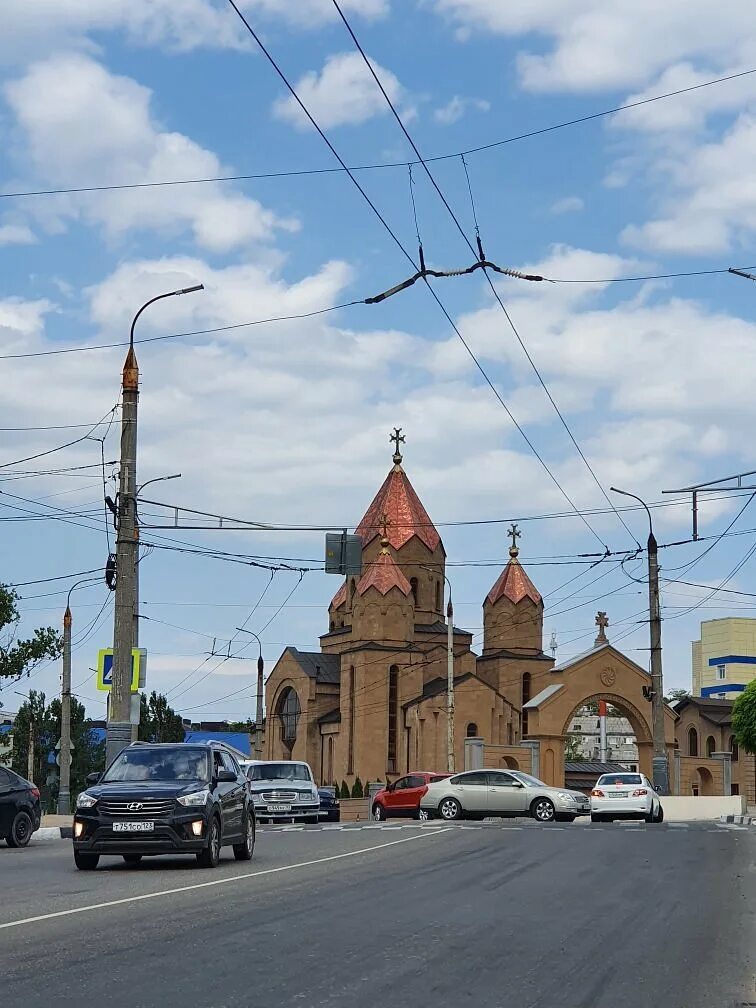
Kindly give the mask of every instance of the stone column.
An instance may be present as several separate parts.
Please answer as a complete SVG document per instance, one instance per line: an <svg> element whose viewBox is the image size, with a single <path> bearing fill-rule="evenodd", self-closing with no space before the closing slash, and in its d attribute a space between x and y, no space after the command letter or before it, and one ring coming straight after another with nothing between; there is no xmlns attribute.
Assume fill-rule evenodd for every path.
<svg viewBox="0 0 756 1008"><path fill-rule="evenodd" d="M730 796L732 789L732 781L731 752L728 751L712 752L712 758L721 760L722 764L722 770L723 792L724 796Z"/></svg>
<svg viewBox="0 0 756 1008"><path fill-rule="evenodd" d="M537 740L526 740L520 742L520 746L528 748L531 750L531 775L540 779L540 742Z"/></svg>
<svg viewBox="0 0 756 1008"><path fill-rule="evenodd" d="M678 795L682 795L681 780L681 754L679 749L674 751L674 794Z"/></svg>
<svg viewBox="0 0 756 1008"><path fill-rule="evenodd" d="M466 738L464 746L465 760L465 770L474 770L483 768L484 758L484 739L479 737L474 738Z"/></svg>

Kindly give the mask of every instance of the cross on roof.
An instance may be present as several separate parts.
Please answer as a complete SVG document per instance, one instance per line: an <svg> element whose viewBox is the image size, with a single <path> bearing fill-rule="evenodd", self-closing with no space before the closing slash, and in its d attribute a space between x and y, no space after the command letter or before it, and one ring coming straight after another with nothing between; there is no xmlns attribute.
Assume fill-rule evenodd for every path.
<svg viewBox="0 0 756 1008"><path fill-rule="evenodd" d="M599 611L595 618L595 624L599 627L599 631L595 641L596 644L608 643L608 639L605 632L606 627L610 625L605 611Z"/></svg>
<svg viewBox="0 0 756 1008"><path fill-rule="evenodd" d="M384 541L383 545L386 545L388 541L388 527L392 524L387 514L383 512L380 525L382 533L382 538Z"/></svg>
<svg viewBox="0 0 756 1008"><path fill-rule="evenodd" d="M518 526L513 522L506 534L511 538L512 542L509 553L513 558L517 556L519 552L517 545L517 539L521 537L521 533L518 529Z"/></svg>
<svg viewBox="0 0 756 1008"><path fill-rule="evenodd" d="M398 465L402 460L402 456L400 452L400 444L405 442L405 437L402 433L402 428L395 428L393 430L393 434L391 434L389 440L394 443L395 449L393 459L394 463Z"/></svg>

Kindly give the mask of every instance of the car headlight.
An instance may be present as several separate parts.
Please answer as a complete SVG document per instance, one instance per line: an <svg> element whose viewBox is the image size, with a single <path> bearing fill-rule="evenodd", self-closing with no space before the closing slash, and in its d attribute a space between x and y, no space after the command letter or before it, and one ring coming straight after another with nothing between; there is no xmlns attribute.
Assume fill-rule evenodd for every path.
<svg viewBox="0 0 756 1008"><path fill-rule="evenodd" d="M251 795L253 803L256 805L261 804L259 805L265 804L261 794L252 791Z"/></svg>
<svg viewBox="0 0 756 1008"><path fill-rule="evenodd" d="M578 799L573 795L569 793L563 792L559 792L558 795L559 798L564 801L569 801L574 802Z"/></svg>
<svg viewBox="0 0 756 1008"><path fill-rule="evenodd" d="M196 807L205 805L210 795L210 791L206 788L177 798L178 803L187 807Z"/></svg>
<svg viewBox="0 0 756 1008"><path fill-rule="evenodd" d="M321 799L319 794L317 791L313 791L312 797L312 801L313 801L318 804L320 804Z"/></svg>
<svg viewBox="0 0 756 1008"><path fill-rule="evenodd" d="M77 808L92 808L96 803L98 799L86 792L83 792L78 795L76 805Z"/></svg>

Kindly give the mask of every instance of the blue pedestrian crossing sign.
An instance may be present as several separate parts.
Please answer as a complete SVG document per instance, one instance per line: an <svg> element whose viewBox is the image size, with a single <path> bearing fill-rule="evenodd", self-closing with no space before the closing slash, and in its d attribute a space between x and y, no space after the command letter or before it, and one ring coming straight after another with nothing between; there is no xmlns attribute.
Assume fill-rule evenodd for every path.
<svg viewBox="0 0 756 1008"><path fill-rule="evenodd" d="M113 655L113 649L102 649L98 651L97 672L97 689L101 691L110 691L112 687ZM135 647L132 651L132 669L131 692L138 691L140 684L140 667L145 652Z"/></svg>

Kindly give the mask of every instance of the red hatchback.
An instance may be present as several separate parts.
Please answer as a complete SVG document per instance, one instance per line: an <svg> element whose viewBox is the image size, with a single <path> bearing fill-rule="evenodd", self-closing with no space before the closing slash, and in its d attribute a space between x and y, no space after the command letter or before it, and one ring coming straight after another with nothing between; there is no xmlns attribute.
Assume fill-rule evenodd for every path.
<svg viewBox="0 0 756 1008"><path fill-rule="evenodd" d="M372 808L372 816L377 821L384 821L388 818L405 817L424 820L429 818L428 813L420 810L420 800L425 793L429 783L444 779L451 775L426 772L414 772L398 779L375 795Z"/></svg>

